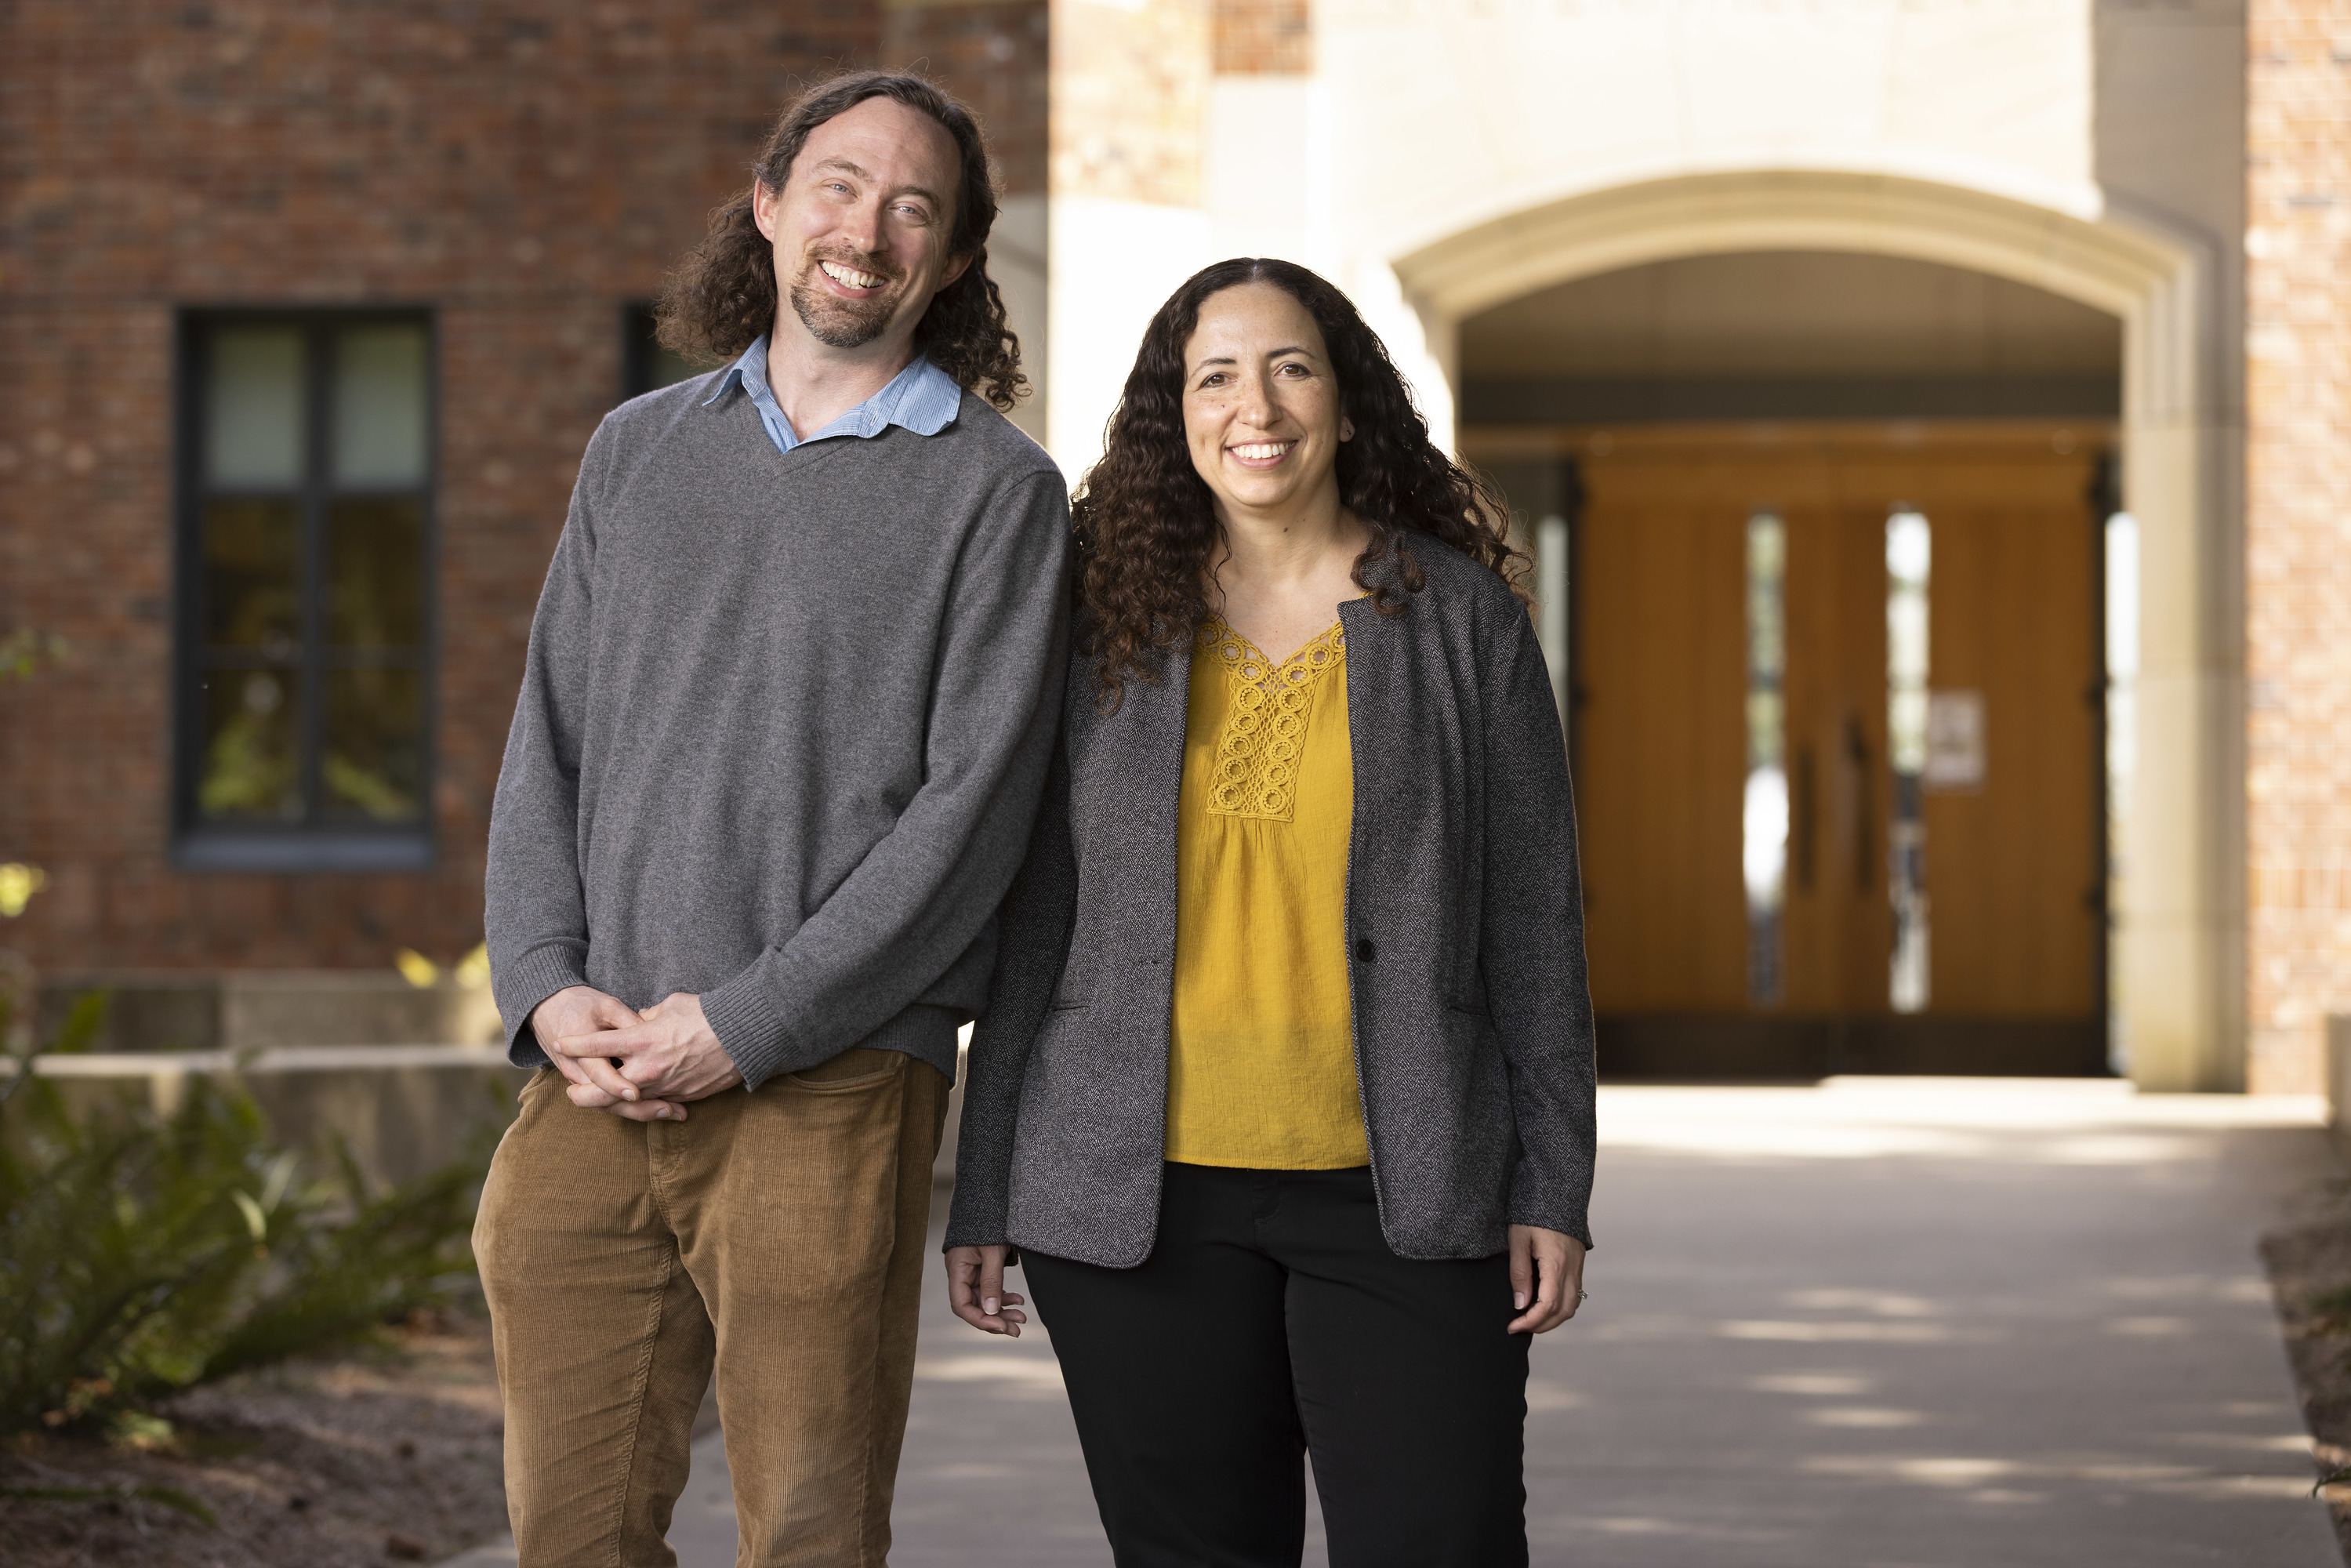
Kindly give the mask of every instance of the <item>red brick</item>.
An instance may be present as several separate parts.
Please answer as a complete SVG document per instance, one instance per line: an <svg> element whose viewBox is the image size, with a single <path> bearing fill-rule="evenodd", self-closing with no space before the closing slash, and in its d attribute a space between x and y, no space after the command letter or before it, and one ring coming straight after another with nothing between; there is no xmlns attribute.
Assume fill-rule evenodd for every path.
<svg viewBox="0 0 2351 1568"><path fill-rule="evenodd" d="M23 0L0 9L0 631L28 623L67 637L70 659L29 685L0 686L0 858L45 864L54 884L0 935L46 969L381 966L402 946L452 958L479 940L486 819L533 601L584 442L618 393L621 306L646 297L714 205L737 188L780 106L811 78L879 59L882 18L872 0L801 0L796 4L348 3ZM180 873L169 865L172 344L180 308L219 303L423 306L434 311L441 347L435 870L413 875L270 877ZM1044 89L982 81L983 90L1015 104ZM1013 139L1041 169L1042 119ZM995 6L988 24L1020 31L1019 6ZM957 71L968 68L966 34L949 28Z"/></svg>

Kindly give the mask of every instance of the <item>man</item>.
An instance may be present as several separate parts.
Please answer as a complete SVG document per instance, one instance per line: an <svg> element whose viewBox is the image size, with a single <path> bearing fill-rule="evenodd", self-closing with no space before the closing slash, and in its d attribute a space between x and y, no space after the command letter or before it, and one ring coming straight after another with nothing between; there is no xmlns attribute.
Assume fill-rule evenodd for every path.
<svg viewBox="0 0 2351 1568"><path fill-rule="evenodd" d="M918 78L867 72L817 87L783 116L746 195L719 210L664 303L664 341L733 364L617 409L591 440L539 605L492 816L486 916L496 995L517 1064L541 1066L492 1166L475 1235L505 1398L508 1497L522 1565L671 1563L664 1540L714 1364L747 1563L882 1564L908 1397L931 1177L961 1025L984 1001L996 909L1023 852L1058 714L1068 546L1067 496L1050 460L1000 416L1023 384L984 247L997 208L979 132L966 110Z"/></svg>

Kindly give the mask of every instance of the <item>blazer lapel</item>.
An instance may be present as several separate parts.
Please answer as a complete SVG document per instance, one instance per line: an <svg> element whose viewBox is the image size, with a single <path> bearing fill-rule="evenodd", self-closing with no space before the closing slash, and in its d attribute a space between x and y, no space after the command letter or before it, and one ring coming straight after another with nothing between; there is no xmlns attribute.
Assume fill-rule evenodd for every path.
<svg viewBox="0 0 2351 1568"><path fill-rule="evenodd" d="M1168 651L1162 681L1150 686L1130 682L1127 689L1135 711L1134 753L1143 779L1133 844L1136 914L1144 917L1171 998L1175 938L1177 922L1178 802L1185 760L1192 649L1188 641Z"/></svg>
<svg viewBox="0 0 2351 1568"><path fill-rule="evenodd" d="M1120 708L1105 716L1093 706L1091 662L1072 661L1073 685L1064 737L1072 773L1072 831L1079 846L1081 881L1107 893L1113 889L1115 903L1102 911L1122 948L1141 957L1161 960L1155 968L1164 992L1171 985L1177 905L1177 810L1185 757L1191 645L1168 650L1158 682L1126 681ZM1166 1015L1164 996L1156 1010L1164 1030ZM1137 997L1138 1005L1151 1009L1148 998Z"/></svg>

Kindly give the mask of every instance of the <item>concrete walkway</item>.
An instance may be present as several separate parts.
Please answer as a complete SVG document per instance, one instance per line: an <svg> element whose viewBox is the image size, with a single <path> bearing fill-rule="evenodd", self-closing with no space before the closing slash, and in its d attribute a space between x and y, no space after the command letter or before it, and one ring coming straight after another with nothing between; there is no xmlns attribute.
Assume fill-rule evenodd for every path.
<svg viewBox="0 0 2351 1568"><path fill-rule="evenodd" d="M2233 1568L2329 1568L2340 1561L2311 1484L2307 1446L2253 1245L2256 1233L2335 1168L2312 1102L2134 1095L2122 1084L1843 1079L1816 1089L1614 1088L1605 1091L1590 1301L1579 1320L1538 1343L1530 1403L1528 1486L1535 1563L1592 1568L2008 1568L2227 1564ZM897 1568L1104 1568L1109 1563L1046 1339L989 1341L952 1320L933 1291L896 1511ZM705 1438L673 1535L684 1568L726 1568L735 1552L722 1447Z"/></svg>

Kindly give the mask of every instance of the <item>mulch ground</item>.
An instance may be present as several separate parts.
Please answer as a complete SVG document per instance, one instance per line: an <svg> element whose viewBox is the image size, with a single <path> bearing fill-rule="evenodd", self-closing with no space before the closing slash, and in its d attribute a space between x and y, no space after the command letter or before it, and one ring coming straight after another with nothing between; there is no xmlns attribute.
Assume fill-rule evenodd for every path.
<svg viewBox="0 0 2351 1568"><path fill-rule="evenodd" d="M2351 1220L2339 1218L2273 1231L2262 1239L2262 1251L2273 1288L2288 1355L2295 1375L2308 1424L2315 1438L2314 1456L2324 1475L2351 1465ZM2351 1480L2327 1486L2324 1492L2346 1563L2351 1563Z"/></svg>
<svg viewBox="0 0 2351 1568"><path fill-rule="evenodd" d="M476 1312L394 1330L392 1345L338 1360L292 1364L201 1389L163 1410L174 1431L167 1445L148 1451L47 1436L0 1447L0 1492L40 1489L108 1489L113 1495L96 1500L50 1501L0 1496L0 1561L15 1568L376 1568L406 1562L432 1563L504 1533L507 1525L500 1470L502 1426L486 1321ZM212 1526L135 1490L167 1488L198 1500L216 1516Z"/></svg>

